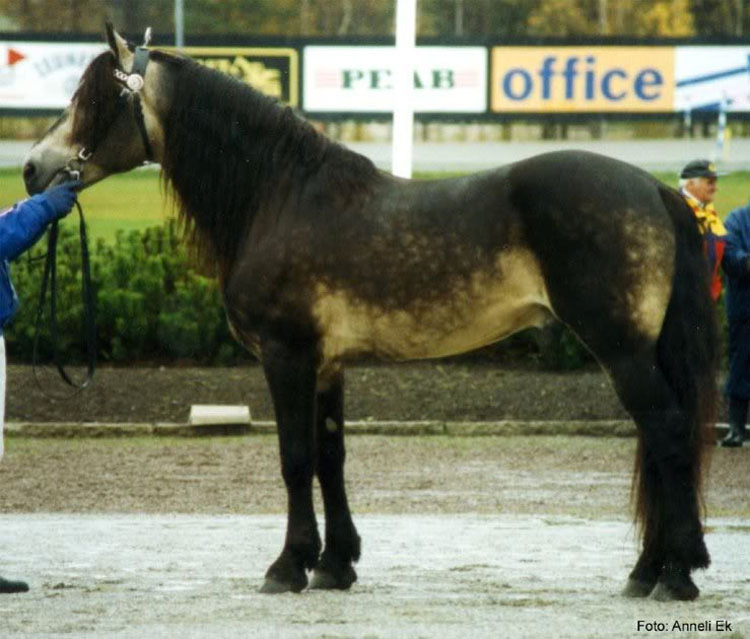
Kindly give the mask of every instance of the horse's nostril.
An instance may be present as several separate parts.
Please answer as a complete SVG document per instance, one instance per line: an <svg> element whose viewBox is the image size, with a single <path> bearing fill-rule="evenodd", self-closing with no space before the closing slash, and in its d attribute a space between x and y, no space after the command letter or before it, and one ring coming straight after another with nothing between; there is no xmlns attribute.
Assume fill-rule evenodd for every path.
<svg viewBox="0 0 750 639"><path fill-rule="evenodd" d="M31 162L27 162L24 166L23 171L23 179L27 185L31 179L33 179L36 173L36 169L35 165Z"/></svg>

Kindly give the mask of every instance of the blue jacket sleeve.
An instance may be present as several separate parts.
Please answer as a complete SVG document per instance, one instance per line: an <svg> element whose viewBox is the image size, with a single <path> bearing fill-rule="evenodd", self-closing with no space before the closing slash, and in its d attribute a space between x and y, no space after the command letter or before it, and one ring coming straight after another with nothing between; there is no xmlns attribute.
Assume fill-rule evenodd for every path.
<svg viewBox="0 0 750 639"><path fill-rule="evenodd" d="M731 277L743 280L750 280L750 207L743 207L732 211L724 223L727 231L725 252L722 265L726 274Z"/></svg>
<svg viewBox="0 0 750 639"><path fill-rule="evenodd" d="M24 201L19 202L10 209L0 215L0 259L12 261L37 242L49 224L58 217L44 194L37 194Z"/></svg>

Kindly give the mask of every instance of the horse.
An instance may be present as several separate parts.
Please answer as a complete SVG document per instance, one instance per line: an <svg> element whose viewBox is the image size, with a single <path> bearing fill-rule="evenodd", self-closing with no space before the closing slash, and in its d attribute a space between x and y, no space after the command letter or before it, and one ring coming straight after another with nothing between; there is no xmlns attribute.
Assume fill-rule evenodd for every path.
<svg viewBox="0 0 750 639"><path fill-rule="evenodd" d="M261 360L276 415L282 477L288 497L286 535L280 556L267 568L262 593L351 588L362 545L348 505L344 474L344 366L365 355L396 361L449 356L491 344L520 330L555 320L567 325L598 360L637 427L638 441L632 491L642 548L623 591L626 596L690 601L700 595L690 573L711 563L703 535L702 471L709 453L716 402L717 333L701 239L693 215L678 193L639 168L601 155L575 151L552 152L467 176L435 180L402 180L376 168L370 160L329 139L292 110L237 81L175 53L130 45L108 24L108 48L88 65L66 111L28 153L22 173L29 193L41 191L63 172L79 174L85 186L150 161L161 164L162 178L174 200L191 246L217 276L229 326L236 339ZM321 540L313 504L314 477L323 495L325 538Z"/></svg>

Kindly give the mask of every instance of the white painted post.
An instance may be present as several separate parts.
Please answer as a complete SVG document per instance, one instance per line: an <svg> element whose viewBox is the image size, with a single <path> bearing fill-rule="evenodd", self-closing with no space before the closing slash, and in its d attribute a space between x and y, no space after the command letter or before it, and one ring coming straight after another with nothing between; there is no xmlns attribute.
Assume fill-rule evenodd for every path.
<svg viewBox="0 0 750 639"><path fill-rule="evenodd" d="M412 173L413 136L414 126L413 100L416 27L416 0L396 0L396 41L393 74L394 99L391 171L398 177L410 178Z"/></svg>
<svg viewBox="0 0 750 639"><path fill-rule="evenodd" d="M727 135L727 119L728 99L724 96L720 102L717 121L717 132L715 156L715 160L717 163L725 160L725 143Z"/></svg>
<svg viewBox="0 0 750 639"><path fill-rule="evenodd" d="M184 47L184 5L183 0L175 0L174 5L175 36L175 44L176 48L180 49Z"/></svg>

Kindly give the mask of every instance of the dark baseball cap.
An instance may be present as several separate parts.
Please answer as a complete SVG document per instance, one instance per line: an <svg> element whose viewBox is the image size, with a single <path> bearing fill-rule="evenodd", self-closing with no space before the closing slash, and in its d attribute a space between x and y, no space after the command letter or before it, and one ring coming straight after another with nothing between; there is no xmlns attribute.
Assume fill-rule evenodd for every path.
<svg viewBox="0 0 750 639"><path fill-rule="evenodd" d="M717 178L719 174L717 173L715 164L709 160L701 159L697 159L688 163L683 169L679 177L685 179L702 177L707 178Z"/></svg>

